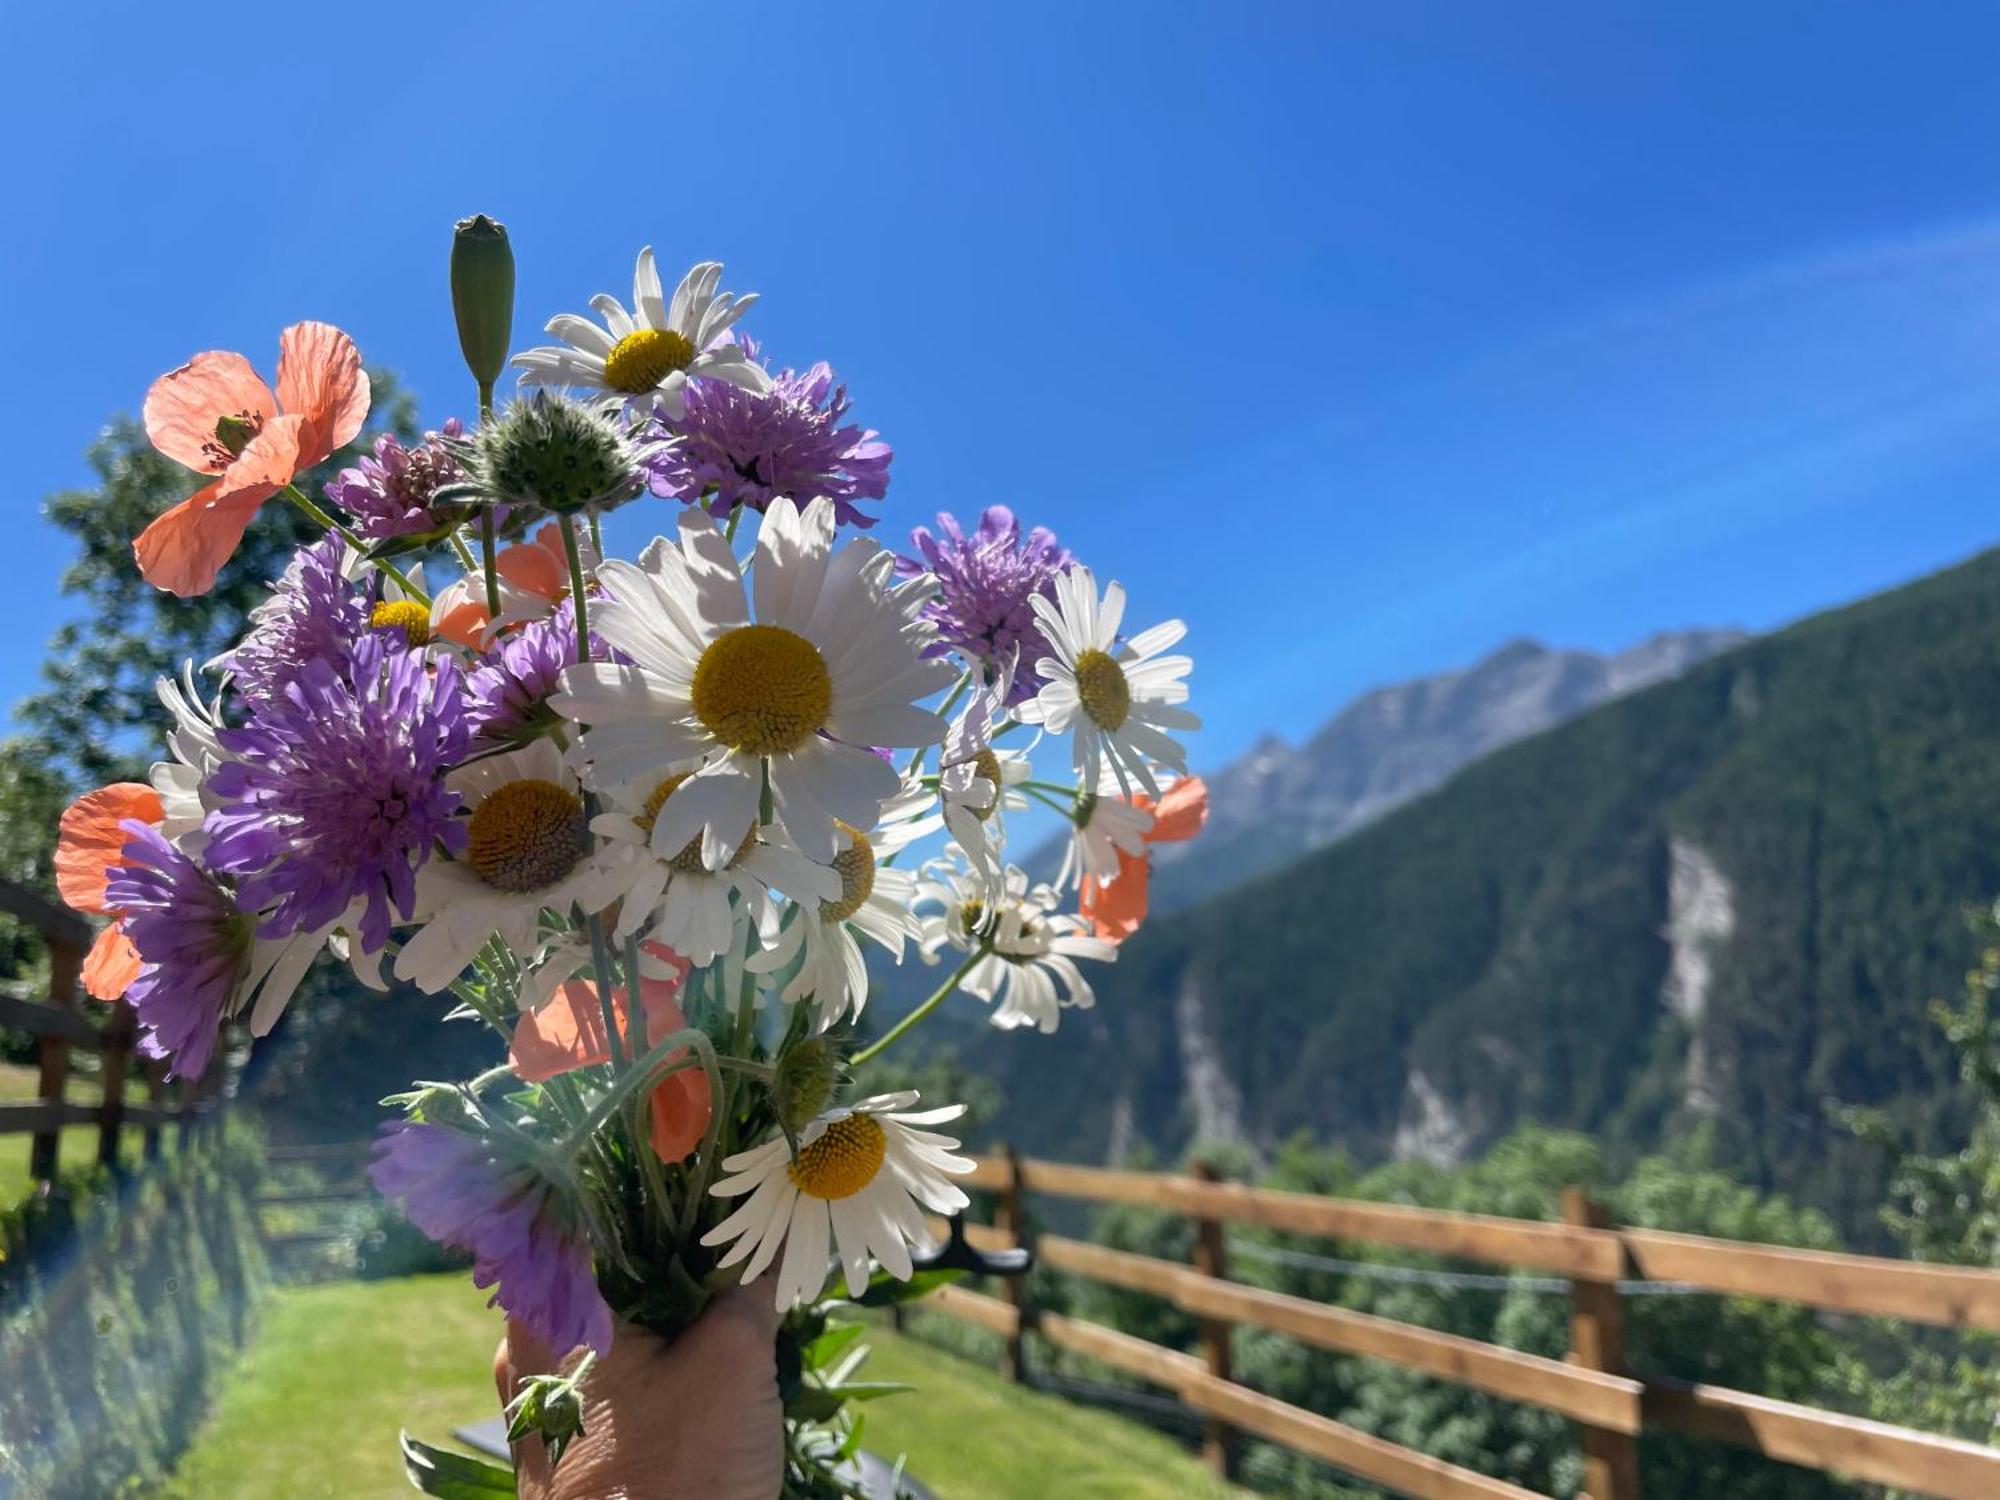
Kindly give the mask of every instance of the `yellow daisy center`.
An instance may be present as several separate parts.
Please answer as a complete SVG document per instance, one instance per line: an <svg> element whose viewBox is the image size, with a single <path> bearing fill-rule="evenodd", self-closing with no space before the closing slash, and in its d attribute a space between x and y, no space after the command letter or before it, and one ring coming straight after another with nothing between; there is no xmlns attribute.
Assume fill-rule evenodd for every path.
<svg viewBox="0 0 2000 1500"><path fill-rule="evenodd" d="M1121 728L1129 713L1131 702L1130 686L1123 669L1115 659L1103 651L1091 649L1078 653L1075 665L1075 675L1079 696L1086 712L1099 727L1112 732Z"/></svg>
<svg viewBox="0 0 2000 1500"><path fill-rule="evenodd" d="M817 1139L801 1148L788 1170L792 1183L803 1193L823 1201L849 1198L867 1187L876 1177L885 1161L887 1140L883 1127L870 1115L853 1114L831 1122Z"/></svg>
<svg viewBox="0 0 2000 1500"><path fill-rule="evenodd" d="M996 753L990 747L981 749L975 756L972 763L977 776L989 782L994 789L992 801L986 807L973 809L975 818L982 822L988 820L999 807L1001 790L1003 786L1001 764Z"/></svg>
<svg viewBox="0 0 2000 1500"><path fill-rule="evenodd" d="M832 680L820 651L803 637L780 627L755 623L728 631L706 647L695 669L691 700L697 717L716 739L736 750L753 755L770 755L794 750L823 726L832 703Z"/></svg>
<svg viewBox="0 0 2000 1500"><path fill-rule="evenodd" d="M663 779L646 798L639 812L634 815L634 821L649 842L659 815L668 799L693 773L683 773ZM677 872L687 874L703 873L708 870L701 857L702 834L696 833L667 863ZM748 852L755 829L754 821L730 863L732 867Z"/></svg>
<svg viewBox="0 0 2000 1500"><path fill-rule="evenodd" d="M394 628L401 629L412 649L419 649L428 644L431 638L429 612L426 606L411 600L384 600L373 607L370 617L370 626L377 629Z"/></svg>
<svg viewBox="0 0 2000 1500"><path fill-rule="evenodd" d="M987 915L985 902L978 898L971 898L961 903L959 910L959 918L966 933L970 936L976 936L985 922Z"/></svg>
<svg viewBox="0 0 2000 1500"><path fill-rule="evenodd" d="M836 901L822 906L820 914L824 922L834 923L846 921L856 914L869 898L875 886L877 866L871 842L863 833L845 822L835 819L835 828L851 837L852 843L835 856L833 867L840 875L842 887L840 896Z"/></svg>
<svg viewBox="0 0 2000 1500"><path fill-rule="evenodd" d="M554 884L572 871L584 853L584 809L578 795L555 783L540 779L526 779L505 784L490 794L472 811L466 860L488 886L511 893L530 893Z"/></svg>
<svg viewBox="0 0 2000 1500"><path fill-rule="evenodd" d="M670 372L687 370L694 361L697 352L689 339L678 331L640 328L622 337L605 357L605 381L610 388L631 394L639 394L655 389Z"/></svg>

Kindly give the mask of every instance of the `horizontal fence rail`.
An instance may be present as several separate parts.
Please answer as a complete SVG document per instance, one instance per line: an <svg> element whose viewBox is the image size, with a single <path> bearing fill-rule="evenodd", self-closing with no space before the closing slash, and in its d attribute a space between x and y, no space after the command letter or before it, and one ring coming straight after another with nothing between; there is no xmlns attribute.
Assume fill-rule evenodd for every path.
<svg viewBox="0 0 2000 1500"><path fill-rule="evenodd" d="M121 1001L103 1010L101 1024L79 1010L78 975L95 932L81 918L22 887L0 879L0 910L38 930L47 949L50 975L46 1001L0 994L0 1027L36 1038L37 1098L0 1104L0 1136L28 1135L29 1175L36 1192L47 1192L60 1176L64 1127L97 1126L95 1161L102 1166L119 1169L121 1137L127 1128L143 1131L142 1155L148 1162L160 1156L163 1127L176 1125L183 1145L194 1125L214 1112L217 1101L185 1082L169 1086L157 1064L137 1053L137 1026L131 1008ZM67 1098L73 1051L97 1057L100 1098L88 1103ZM150 1086L150 1102L129 1100L127 1094L135 1059Z"/></svg>
<svg viewBox="0 0 2000 1500"><path fill-rule="evenodd" d="M1531 1497L1533 1492L1405 1448L1244 1386L1228 1378L1227 1339L1233 1327L1255 1327L1335 1352L1382 1360L1449 1383L1546 1409L1577 1422L1584 1441L1586 1493L1594 1500L1638 1500L1637 1435L1663 1429L1743 1447L1778 1461L1953 1500L1991 1500L2000 1494L2000 1449L1720 1387L1630 1377L1623 1368L1622 1291L1635 1277L1684 1289L1961 1328L2000 1329L2000 1272L1795 1249L1612 1226L1599 1207L1573 1191L1565 1195L1563 1224L1322 1198L1171 1174L1139 1173L1017 1158L1008 1153L978 1159L969 1184L995 1195L999 1225L966 1225L969 1242L986 1250L1015 1247L1025 1236L1027 1193L1151 1207L1192 1218L1198 1230L1195 1264L1167 1261L1049 1233L1031 1237L1040 1262L1051 1269L1159 1298L1198 1321L1200 1356L1166 1349L1115 1330L1023 1306L1019 1282L1007 1282L1007 1301L945 1286L924 1305L1001 1336L1017 1369L1024 1333L1167 1390L1230 1436L1204 1445L1220 1473L1233 1473L1235 1433L1256 1435L1412 1498ZM1559 1361L1233 1281L1223 1261L1223 1227L1233 1223L1565 1275L1573 1301L1571 1353Z"/></svg>

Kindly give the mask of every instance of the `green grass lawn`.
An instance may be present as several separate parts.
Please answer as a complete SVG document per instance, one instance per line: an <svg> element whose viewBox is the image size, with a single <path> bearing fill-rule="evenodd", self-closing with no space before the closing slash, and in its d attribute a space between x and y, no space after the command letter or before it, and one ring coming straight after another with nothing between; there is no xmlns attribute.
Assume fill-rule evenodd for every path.
<svg viewBox="0 0 2000 1500"><path fill-rule="evenodd" d="M413 1494L401 1477L395 1434L403 1426L429 1441L444 1441L452 1427L494 1414L490 1359L501 1325L463 1275L281 1289L267 1306L258 1340L223 1387L216 1409L158 1500L263 1500L273 1496L384 1500ZM887 1456L907 1451L910 1471L948 1500L1044 1500L1216 1500L1241 1493L1216 1485L1196 1459L1164 1437L1118 1418L1009 1385L989 1370L885 1330L871 1331L869 1377L912 1382L920 1391L869 1405L866 1445Z"/></svg>

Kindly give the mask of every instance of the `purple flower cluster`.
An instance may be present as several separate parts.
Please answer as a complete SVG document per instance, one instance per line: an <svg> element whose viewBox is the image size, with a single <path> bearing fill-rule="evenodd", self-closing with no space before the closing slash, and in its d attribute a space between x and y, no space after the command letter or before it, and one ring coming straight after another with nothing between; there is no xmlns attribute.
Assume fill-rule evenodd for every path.
<svg viewBox="0 0 2000 1500"><path fill-rule="evenodd" d="M780 495L802 504L821 495L833 500L839 522L866 529L877 519L862 512L855 501L884 497L893 450L872 430L842 424L850 405L845 386L837 386L831 366L822 361L802 373L787 369L774 376L771 392L758 396L722 380L696 379L686 385L684 415L678 422L662 422L663 431L678 439L645 462L653 494L695 503L708 495L707 509L722 518L739 504L761 512ZM743 340L752 360L758 351L753 340Z"/></svg>
<svg viewBox="0 0 2000 1500"><path fill-rule="evenodd" d="M415 871L439 842L456 854L467 839L463 822L452 817L460 798L443 785L443 774L465 757L468 741L461 674L448 660L429 670L422 653L401 649L390 635L376 632L356 642L343 670L324 660L309 661L281 696L257 710L246 725L217 735L230 758L212 774L208 789L223 802L206 818L207 860L218 871L239 876L239 897L248 909L268 912L261 933L267 937L320 928L336 920L356 898L366 901L358 932L364 953L379 951L389 935L391 904L404 921L414 915Z"/></svg>
<svg viewBox="0 0 2000 1500"><path fill-rule="evenodd" d="M357 533L372 540L431 531L450 520L431 509L432 496L443 486L463 480L464 474L445 439L459 439L464 428L457 418L447 421L441 433L428 433L416 447L407 447L394 435L386 432L377 438L372 456L360 459L357 467L342 470L325 488L326 497L348 514Z"/></svg>
<svg viewBox="0 0 2000 1500"><path fill-rule="evenodd" d="M369 605L362 592L341 575L346 543L335 533L296 552L275 587L272 596L253 610L245 637L224 659L238 693L252 707L277 699L308 662L322 660L338 664L369 625Z"/></svg>
<svg viewBox="0 0 2000 1500"><path fill-rule="evenodd" d="M1037 596L1053 598L1053 579L1069 565L1072 557L1046 528L1035 527L1023 541L1018 520L1007 506L987 507L969 538L953 516L941 512L937 518L940 537L921 525L910 533L919 558L898 558L897 572L905 578L929 570L938 580L938 594L925 608L926 617L936 624L940 637L928 654L939 656L954 649L994 667L1018 649L1018 662L1008 700L1010 707L1036 695L1041 684L1034 665L1052 651L1036 623L1030 600Z"/></svg>
<svg viewBox="0 0 2000 1500"><path fill-rule="evenodd" d="M469 675L466 684L466 717L474 753L517 743L523 732L548 715L543 708L546 698L556 690L561 671L578 660L573 603L566 597L549 618L529 623L495 643ZM593 656L603 656L603 643L592 633Z"/></svg>
<svg viewBox="0 0 2000 1500"><path fill-rule="evenodd" d="M402 1121L383 1127L368 1174L384 1196L401 1201L410 1220L433 1241L471 1251L475 1259L474 1281L481 1288L498 1287L492 1300L561 1355L581 1344L608 1354L613 1334L612 1314L596 1285L588 1242L568 1228L551 1191L526 1168L499 1162L481 1139L444 1126Z"/></svg>
<svg viewBox="0 0 2000 1500"><path fill-rule="evenodd" d="M110 868L106 883L106 903L122 913L122 927L142 959L142 968L125 993L143 1033L141 1045L150 1055L169 1059L168 1075L192 1079L205 1072L221 1023L249 963L254 919L194 861L148 824L128 819L119 825L129 838L122 851L126 863Z"/></svg>

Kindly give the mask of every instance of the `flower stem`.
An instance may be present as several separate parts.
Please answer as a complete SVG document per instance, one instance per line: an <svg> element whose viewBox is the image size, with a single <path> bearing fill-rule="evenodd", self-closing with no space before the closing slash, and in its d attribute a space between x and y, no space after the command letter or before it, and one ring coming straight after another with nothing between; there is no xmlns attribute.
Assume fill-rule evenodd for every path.
<svg viewBox="0 0 2000 1500"><path fill-rule="evenodd" d="M588 630L586 591L582 562L573 515L563 514L560 527L569 570L577 636L578 660L581 664L589 660Z"/></svg>
<svg viewBox="0 0 2000 1500"><path fill-rule="evenodd" d="M607 1034L607 1039L614 1073L622 1074L627 1070L628 1056L619 1025L613 995L612 973L607 944L601 920L594 913L584 919L590 946L593 971ZM627 1013L634 1009L628 988Z"/></svg>
<svg viewBox="0 0 2000 1500"><path fill-rule="evenodd" d="M1020 787L1041 790L1069 797L1072 801L1081 794L1081 789L1075 786L1058 783L1030 779L1019 783Z"/></svg>
<svg viewBox="0 0 2000 1500"><path fill-rule="evenodd" d="M991 952L990 944L982 944L968 955L952 974L923 1002L876 1041L851 1057L850 1065L858 1066L874 1058L921 1022L951 995L974 966Z"/></svg>
<svg viewBox="0 0 2000 1500"><path fill-rule="evenodd" d="M295 483L289 483L279 492L316 524L336 532L355 550L365 554L367 549L359 536L298 489ZM396 582L412 599L428 605L430 601L428 594L416 585L400 570L384 558L371 558L370 564Z"/></svg>
<svg viewBox="0 0 2000 1500"><path fill-rule="evenodd" d="M714 1097L720 1097L720 1075L712 1041L703 1030L691 1027L676 1031L653 1045L636 1063L614 1079L575 1128L560 1143L559 1154L572 1157L591 1133L608 1120L641 1085L653 1084L675 1072L698 1065L708 1072ZM697 1055L668 1062L670 1054L685 1047Z"/></svg>
<svg viewBox="0 0 2000 1500"><path fill-rule="evenodd" d="M480 566L455 527L446 533L447 540L457 559L468 575L475 571Z"/></svg>

